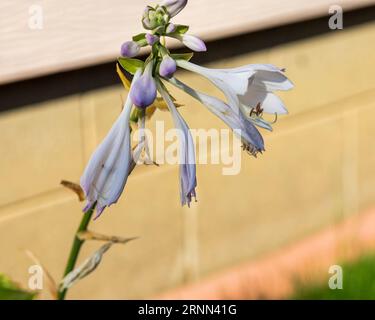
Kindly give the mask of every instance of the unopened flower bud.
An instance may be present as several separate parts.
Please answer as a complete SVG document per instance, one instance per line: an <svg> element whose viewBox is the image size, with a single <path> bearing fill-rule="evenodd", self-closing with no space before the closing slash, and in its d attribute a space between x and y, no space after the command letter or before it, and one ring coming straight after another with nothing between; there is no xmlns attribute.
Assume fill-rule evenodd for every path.
<svg viewBox="0 0 375 320"><path fill-rule="evenodd" d="M134 41L128 41L124 43L123 43L121 47L121 56L128 57L132 57L136 56L139 52L140 51L140 47L138 43Z"/></svg>
<svg viewBox="0 0 375 320"><path fill-rule="evenodd" d="M163 2L162 0L161 6L162 6L166 7L169 14L171 18L175 16L182 10L183 10L187 3L187 0L164 0Z"/></svg>
<svg viewBox="0 0 375 320"><path fill-rule="evenodd" d="M187 34L180 35L178 34L174 34L172 35L168 35L175 38L181 41L187 47L194 51L199 52L206 51L207 49L205 44L202 40L195 36Z"/></svg>
<svg viewBox="0 0 375 320"><path fill-rule="evenodd" d="M153 64L151 61L147 66L142 76L137 79L132 86L132 89L130 93L130 97L135 105L140 108L145 108L153 103L155 99L157 94L155 81L152 75Z"/></svg>
<svg viewBox="0 0 375 320"><path fill-rule="evenodd" d="M152 46L159 41L159 37L158 36L147 33L145 37L147 42L150 46Z"/></svg>
<svg viewBox="0 0 375 320"><path fill-rule="evenodd" d="M158 6L155 8L148 6L147 6L144 11L142 18L142 23L144 28L148 30L154 30L159 27L162 27L166 25L170 17L168 12L167 12L165 7L162 7Z"/></svg>
<svg viewBox="0 0 375 320"><path fill-rule="evenodd" d="M176 27L173 23L169 23L166 29L166 32L167 34L172 33L176 31Z"/></svg>
<svg viewBox="0 0 375 320"><path fill-rule="evenodd" d="M159 72L160 76L167 78L169 78L173 77L174 73L176 72L177 66L175 60L168 55L165 55L160 65Z"/></svg>

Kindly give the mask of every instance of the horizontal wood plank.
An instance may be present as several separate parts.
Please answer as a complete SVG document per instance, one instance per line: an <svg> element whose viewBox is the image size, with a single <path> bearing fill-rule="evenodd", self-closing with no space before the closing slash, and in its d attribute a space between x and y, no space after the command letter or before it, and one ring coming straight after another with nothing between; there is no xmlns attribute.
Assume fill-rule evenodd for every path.
<svg viewBox="0 0 375 320"><path fill-rule="evenodd" d="M1 84L110 61L118 55L120 45L134 34L141 31L140 16L145 5L150 3L150 0L111 0L107 1L91 0L66 0L62 2L57 0L40 1L20 0L1 0L0 5L0 84ZM191 33L201 36L204 40L210 40L245 32L253 31L328 14L328 9L331 4L339 4L346 10L374 4L375 0L283 0L238 0L234 1L212 0L190 0L186 9L175 18L176 22L191 24ZM32 6L39 4L43 11L43 29L30 29L29 22L32 18Z"/></svg>

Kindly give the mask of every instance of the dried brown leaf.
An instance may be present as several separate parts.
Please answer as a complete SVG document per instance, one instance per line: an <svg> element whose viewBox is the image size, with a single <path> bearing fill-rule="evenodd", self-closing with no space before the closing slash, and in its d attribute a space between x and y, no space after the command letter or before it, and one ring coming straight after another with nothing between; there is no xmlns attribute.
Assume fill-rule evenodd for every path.
<svg viewBox="0 0 375 320"><path fill-rule="evenodd" d="M80 240L90 240L107 241L111 241L109 242L124 244L130 241L137 239L139 237L130 237L128 238L115 236L111 236L105 235L90 231L85 231L78 233L77 236Z"/></svg>
<svg viewBox="0 0 375 320"><path fill-rule="evenodd" d="M85 200L85 197L84 192L79 184L74 183L66 180L63 180L59 183L63 186L73 191L78 197L79 201L81 201L81 202Z"/></svg>

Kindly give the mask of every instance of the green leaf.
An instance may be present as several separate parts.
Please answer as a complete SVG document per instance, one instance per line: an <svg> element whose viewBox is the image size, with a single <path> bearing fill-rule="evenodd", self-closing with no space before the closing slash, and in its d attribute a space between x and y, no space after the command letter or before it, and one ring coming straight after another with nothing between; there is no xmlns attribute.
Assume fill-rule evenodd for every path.
<svg viewBox="0 0 375 320"><path fill-rule="evenodd" d="M189 60L193 57L194 53L182 53L180 54L171 54L171 57L176 60L182 60L191 61Z"/></svg>
<svg viewBox="0 0 375 320"><path fill-rule="evenodd" d="M132 40L136 42L143 40L145 40L146 33L141 33L139 34L138 34L134 36L133 36Z"/></svg>
<svg viewBox="0 0 375 320"><path fill-rule="evenodd" d="M35 292L32 292L21 289L17 284L12 281L6 276L4 274L0 274L0 300L31 300L35 298L36 294Z"/></svg>
<svg viewBox="0 0 375 320"><path fill-rule="evenodd" d="M185 25L176 25L176 28L175 33L181 34L185 34L189 29L189 26Z"/></svg>
<svg viewBox="0 0 375 320"><path fill-rule="evenodd" d="M36 294L31 292L21 290L11 289L6 289L0 288L0 300L32 300L35 298Z"/></svg>
<svg viewBox="0 0 375 320"><path fill-rule="evenodd" d="M119 57L118 60L119 64L129 73L134 75L139 68L143 68L144 64L145 63L141 60L132 58Z"/></svg>

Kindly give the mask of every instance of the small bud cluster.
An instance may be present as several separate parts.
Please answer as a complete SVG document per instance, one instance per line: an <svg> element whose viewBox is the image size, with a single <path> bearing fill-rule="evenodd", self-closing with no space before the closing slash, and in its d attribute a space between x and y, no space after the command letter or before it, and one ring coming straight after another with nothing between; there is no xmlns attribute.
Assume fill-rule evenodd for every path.
<svg viewBox="0 0 375 320"><path fill-rule="evenodd" d="M165 36L179 40L187 47L194 51L206 51L206 46L202 40L194 36L186 33L190 27L183 25L173 24L170 20L180 12L187 5L187 0L164 0L161 4L154 7L148 6L144 10L142 18L142 26L149 32L137 34L133 39L122 44L120 52L123 60L128 59L127 63L135 63L129 59L134 58L139 54L142 47L151 46L151 54L146 60L143 65L143 74L134 85L131 95L131 99L136 106L140 108L145 108L152 104L156 97L156 90L155 77L159 76L163 78L172 78L177 69L176 61L165 45Z"/></svg>

